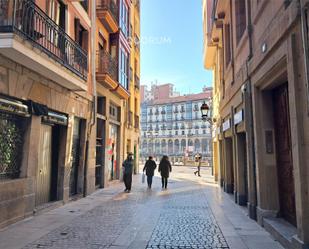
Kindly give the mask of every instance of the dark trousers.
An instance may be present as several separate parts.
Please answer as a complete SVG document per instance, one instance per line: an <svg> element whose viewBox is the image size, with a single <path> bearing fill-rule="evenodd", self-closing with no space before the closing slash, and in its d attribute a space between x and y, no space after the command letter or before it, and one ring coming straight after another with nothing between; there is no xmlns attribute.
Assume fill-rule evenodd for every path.
<svg viewBox="0 0 309 249"><path fill-rule="evenodd" d="M166 177L161 177L162 183L162 188L167 188L168 178Z"/></svg>
<svg viewBox="0 0 309 249"><path fill-rule="evenodd" d="M200 176L200 166L198 166L197 169L198 170L194 172L194 174L198 173L198 176Z"/></svg>
<svg viewBox="0 0 309 249"><path fill-rule="evenodd" d="M151 188L152 184L152 182L153 176L147 176L147 183L149 188Z"/></svg>
<svg viewBox="0 0 309 249"><path fill-rule="evenodd" d="M125 173L123 177L124 182L126 190L131 190L132 182L132 174L127 174Z"/></svg>

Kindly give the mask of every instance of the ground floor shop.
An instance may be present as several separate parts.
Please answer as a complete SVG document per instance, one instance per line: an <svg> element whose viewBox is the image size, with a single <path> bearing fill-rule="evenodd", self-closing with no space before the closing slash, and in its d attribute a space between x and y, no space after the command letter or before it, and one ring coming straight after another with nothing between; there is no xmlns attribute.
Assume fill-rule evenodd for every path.
<svg viewBox="0 0 309 249"><path fill-rule="evenodd" d="M2 75L0 85L1 92L0 97L0 216L0 226L4 226L30 215L43 208L67 202L72 198L88 194L94 191L93 167L89 164L88 160L92 160L91 154L87 155L86 140L91 143L89 135L91 99L86 95L78 95L67 90L41 76L22 67L1 56L0 63Z"/></svg>
<svg viewBox="0 0 309 249"><path fill-rule="evenodd" d="M307 146L308 142L308 90L305 81L304 59L302 55L301 34L300 28L296 29L271 51L271 60L264 57L264 61L251 61L251 65L263 65L249 71L250 78L245 81L240 91L241 97L234 96L227 107L221 110L221 120L217 124L218 129L214 143L217 149L218 163L220 173L218 177L219 183L226 192L234 195L235 202L243 206L248 206L248 215L274 234L279 241L288 248L306 248L309 243L309 215Z"/></svg>

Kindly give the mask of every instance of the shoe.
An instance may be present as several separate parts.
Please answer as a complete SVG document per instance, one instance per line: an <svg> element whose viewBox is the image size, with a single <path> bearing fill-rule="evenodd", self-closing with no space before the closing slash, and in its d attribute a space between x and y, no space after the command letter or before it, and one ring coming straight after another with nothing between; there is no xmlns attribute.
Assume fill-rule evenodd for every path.
<svg viewBox="0 0 309 249"><path fill-rule="evenodd" d="M127 192L128 189L125 189L124 192Z"/></svg>
<svg viewBox="0 0 309 249"><path fill-rule="evenodd" d="M201 175L199 175L197 176L201 177Z"/></svg>
<svg viewBox="0 0 309 249"><path fill-rule="evenodd" d="M196 172L193 173L196 175Z"/></svg>

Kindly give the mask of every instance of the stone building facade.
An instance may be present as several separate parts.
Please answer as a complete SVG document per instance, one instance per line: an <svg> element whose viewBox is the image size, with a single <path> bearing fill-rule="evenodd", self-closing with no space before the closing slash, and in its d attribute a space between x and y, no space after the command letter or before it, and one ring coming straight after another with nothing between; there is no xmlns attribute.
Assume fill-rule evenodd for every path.
<svg viewBox="0 0 309 249"><path fill-rule="evenodd" d="M57 1L1 1L0 32L0 135L1 152L0 159L0 227L28 216L43 208L68 202L72 198L94 192L94 168L91 163L94 158L91 152L94 143L91 139L94 123L91 118L93 97L92 92L92 78L91 69L93 65L90 60L91 43L89 35L91 31L91 3L82 6L79 2L65 4Z"/></svg>
<svg viewBox="0 0 309 249"><path fill-rule="evenodd" d="M306 159L308 152L308 129L306 129L308 121L308 71L306 67L308 59L308 5L307 1L240 1L218 1L204 0L205 66L214 71L214 93L218 99L215 141L216 145L215 156L220 167L219 181L225 191L234 195L237 203L248 207L249 216L255 219L275 236L287 248L307 248L309 244L309 231L308 164Z"/></svg>
<svg viewBox="0 0 309 249"><path fill-rule="evenodd" d="M157 98L153 100L142 103L141 112L141 156L144 160L150 155L154 156L158 161L164 155L168 155L173 163L179 162L186 163L188 160L192 162L195 154L198 153L202 154L204 162L211 167L211 129L210 125L202 120L200 108L204 101L208 102L212 94L212 89L208 88L202 93L176 97L161 98Z"/></svg>
<svg viewBox="0 0 309 249"><path fill-rule="evenodd" d="M139 16L140 10L139 1L121 0L94 1L38 0L0 0L0 223L2 227L42 210L60 205L89 194L100 188L108 186L109 181L121 178L121 164L129 151L138 155L139 135L139 30L140 23ZM134 169L138 170L136 162Z"/></svg>

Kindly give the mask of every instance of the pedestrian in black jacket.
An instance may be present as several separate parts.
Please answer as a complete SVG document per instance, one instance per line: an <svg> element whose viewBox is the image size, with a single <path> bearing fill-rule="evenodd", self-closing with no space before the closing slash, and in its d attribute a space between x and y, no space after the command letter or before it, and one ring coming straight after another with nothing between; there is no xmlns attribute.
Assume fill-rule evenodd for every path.
<svg viewBox="0 0 309 249"><path fill-rule="evenodd" d="M168 181L169 174L172 170L171 164L170 163L168 159L168 156L163 156L159 165L159 172L161 173L162 183L162 189L165 188L166 190Z"/></svg>
<svg viewBox="0 0 309 249"><path fill-rule="evenodd" d="M149 156L149 159L147 160L143 169L143 172L147 171L146 172L147 178L148 188L151 189L153 176L154 176L154 172L157 166L155 162L154 161L152 156Z"/></svg>
<svg viewBox="0 0 309 249"><path fill-rule="evenodd" d="M133 162L134 162L133 158L133 154L131 153L129 153L127 158L123 163L123 180L125 185L125 189L124 192L128 192L128 194L131 190L132 181L133 167Z"/></svg>

